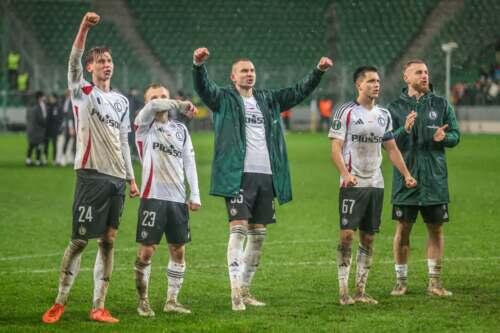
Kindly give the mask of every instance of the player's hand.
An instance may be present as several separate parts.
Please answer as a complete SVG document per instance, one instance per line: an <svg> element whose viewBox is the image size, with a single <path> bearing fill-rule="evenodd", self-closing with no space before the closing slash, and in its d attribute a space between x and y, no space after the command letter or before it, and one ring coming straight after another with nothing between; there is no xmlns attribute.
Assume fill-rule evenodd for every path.
<svg viewBox="0 0 500 333"><path fill-rule="evenodd" d="M190 119L194 119L193 118L197 113L198 115L198 110L191 101L184 101L184 109L183 111L184 115Z"/></svg>
<svg viewBox="0 0 500 333"><path fill-rule="evenodd" d="M410 133L414 125L417 115L418 114L414 111L412 111L407 115L404 127L406 132L409 133Z"/></svg>
<svg viewBox="0 0 500 333"><path fill-rule="evenodd" d="M356 177L350 173L347 174L347 175L343 177L343 187L352 187L357 185L358 183L357 177Z"/></svg>
<svg viewBox="0 0 500 333"><path fill-rule="evenodd" d="M194 202L190 200L188 203L189 209L192 211L197 211L201 208L201 204L197 203Z"/></svg>
<svg viewBox="0 0 500 333"><path fill-rule="evenodd" d="M208 59L209 55L210 54L208 49L204 47L203 48L199 48L194 51L193 56L193 61L196 65L200 65L202 64Z"/></svg>
<svg viewBox="0 0 500 333"><path fill-rule="evenodd" d="M446 135L446 129L448 128L448 124L446 124L443 126L438 128L434 134L433 136L433 140L436 142L440 142L443 141Z"/></svg>
<svg viewBox="0 0 500 333"><path fill-rule="evenodd" d="M417 186L417 182L411 175L407 175L404 180L405 182L405 186L408 188L415 188Z"/></svg>
<svg viewBox="0 0 500 333"><path fill-rule="evenodd" d="M333 61L330 58L326 57L322 57L319 62L317 66L318 69L324 72L325 72L330 69L333 65Z"/></svg>
<svg viewBox="0 0 500 333"><path fill-rule="evenodd" d="M129 192L129 196L130 198L137 197L140 195L140 192L134 178L130 182Z"/></svg>
<svg viewBox="0 0 500 333"><path fill-rule="evenodd" d="M97 14L93 12L87 12L83 18L81 24L86 28L90 28L98 24L100 20L100 16Z"/></svg>

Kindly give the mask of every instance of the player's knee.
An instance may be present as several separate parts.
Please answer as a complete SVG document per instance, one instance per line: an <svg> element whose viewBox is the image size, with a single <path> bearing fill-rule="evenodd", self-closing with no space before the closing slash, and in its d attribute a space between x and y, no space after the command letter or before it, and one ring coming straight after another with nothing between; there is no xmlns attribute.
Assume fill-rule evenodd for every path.
<svg viewBox="0 0 500 333"><path fill-rule="evenodd" d="M341 233L340 238L342 245L350 246L354 238L354 234L355 234L354 230L342 230Z"/></svg>
<svg viewBox="0 0 500 333"><path fill-rule="evenodd" d="M85 248L87 246L88 242L87 240L79 239L74 239L70 241L70 245L71 251L75 253L82 252Z"/></svg>
<svg viewBox="0 0 500 333"><path fill-rule="evenodd" d="M151 259L154 254L155 250L155 247L153 246L141 246L139 253L139 259L144 263L150 262Z"/></svg>
<svg viewBox="0 0 500 333"><path fill-rule="evenodd" d="M184 244L169 244L169 249L171 260L178 263L182 263L184 262L185 250Z"/></svg>
<svg viewBox="0 0 500 333"><path fill-rule="evenodd" d="M427 227L430 238L431 237L437 238L442 237L443 233L443 231L442 224L427 224Z"/></svg>

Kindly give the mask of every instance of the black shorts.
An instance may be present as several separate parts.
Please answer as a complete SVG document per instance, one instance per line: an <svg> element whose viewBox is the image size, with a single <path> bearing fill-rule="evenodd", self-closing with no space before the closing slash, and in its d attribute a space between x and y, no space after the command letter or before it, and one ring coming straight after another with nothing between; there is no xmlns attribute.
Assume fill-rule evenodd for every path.
<svg viewBox="0 0 500 333"><path fill-rule="evenodd" d="M138 217L136 237L136 242L146 245L159 244L164 233L169 244L183 244L187 243L191 240L190 231L190 227L188 222L189 216L187 204L183 203L154 199L141 199Z"/></svg>
<svg viewBox="0 0 500 333"><path fill-rule="evenodd" d="M355 230L359 229L369 234L373 234L379 231L381 221L381 217L383 205L384 188L372 188L374 187L365 188L349 187L351 188L341 188L339 195L339 205L340 227L342 229Z"/></svg>
<svg viewBox="0 0 500 333"><path fill-rule="evenodd" d="M73 205L73 218L72 239L85 239L100 238L107 230L109 226L118 229L123 210L125 195L126 183L124 179L119 178L112 176L103 174L93 170L76 170L77 177Z"/></svg>
<svg viewBox="0 0 500 333"><path fill-rule="evenodd" d="M400 220L405 221L415 224L419 211L425 223L434 224L441 224L449 221L448 204L437 204L439 205L423 206L419 206L413 205L409 206L401 205L393 205L392 219L400 221Z"/></svg>
<svg viewBox="0 0 500 333"><path fill-rule="evenodd" d="M238 220L246 220L252 224L270 224L275 223L274 194L272 175L256 173L244 173L243 175L240 193L238 196L231 198L225 198L229 221Z"/></svg>

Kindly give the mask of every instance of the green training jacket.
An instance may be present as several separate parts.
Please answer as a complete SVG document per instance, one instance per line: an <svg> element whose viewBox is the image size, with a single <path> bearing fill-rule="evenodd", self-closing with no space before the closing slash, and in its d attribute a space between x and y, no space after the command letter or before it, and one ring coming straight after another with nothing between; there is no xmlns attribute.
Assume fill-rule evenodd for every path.
<svg viewBox="0 0 500 333"><path fill-rule="evenodd" d="M205 65L193 66L193 73L194 89L202 100L213 112L214 130L215 134L214 153L212 166L210 194L215 196L234 197L239 194L243 171L246 149L245 114L243 100L239 93L234 86L220 87L209 78ZM290 109L301 102L317 87L320 82L323 72L318 69L314 69L304 78L292 87L274 90L266 89L254 89L253 94L263 115L265 124L266 141L270 159L275 196L281 205L292 200L291 182L285 141L281 125L280 112Z"/></svg>
<svg viewBox="0 0 500 333"><path fill-rule="evenodd" d="M448 175L445 154L445 148L451 148L457 145L460 139L460 134L453 108L446 99L430 92L421 97L418 101L413 97L409 97L405 87L398 99L387 105L393 120L394 136L408 168L418 183L417 188L409 189L405 187L403 177L396 168L394 168L392 194L392 203L396 205L412 205L425 206L449 203ZM411 132L407 133L404 128L406 117L413 110L417 112L417 117ZM448 124L445 139L440 142L433 142L433 136L437 128L442 126Z"/></svg>

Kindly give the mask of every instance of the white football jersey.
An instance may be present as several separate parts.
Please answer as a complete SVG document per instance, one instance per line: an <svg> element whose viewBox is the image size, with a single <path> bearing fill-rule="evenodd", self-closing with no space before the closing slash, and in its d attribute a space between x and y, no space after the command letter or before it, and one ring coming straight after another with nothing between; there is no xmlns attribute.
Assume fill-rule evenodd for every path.
<svg viewBox="0 0 500 333"><path fill-rule="evenodd" d="M71 97L75 122L76 136L76 153L74 165L74 169L93 169L101 173L125 179L127 174L124 157L122 153L120 137L130 132L129 107L127 98L118 92L113 90L106 93L83 78L83 69L81 63L82 50L73 49L70 57L68 75L68 86L71 91Z"/></svg>
<svg viewBox="0 0 500 333"><path fill-rule="evenodd" d="M194 150L189 133L185 125L175 120L170 120L164 123L154 120L154 110L147 104L138 114L134 122L134 126L136 130L136 144L142 164L141 198L150 198L183 203L187 202L186 197L185 175L190 188L190 200L201 205L199 192Z"/></svg>
<svg viewBox="0 0 500 333"><path fill-rule="evenodd" d="M355 102L349 102L340 106L334 113L331 126L329 133L329 138L344 140L342 154L348 171L358 179L358 183L355 187L371 187L384 188L384 181L380 167L382 162L382 142L393 139L392 128L392 121L389 111L376 105L370 110L367 109ZM343 180L341 176L340 183L342 187Z"/></svg>

